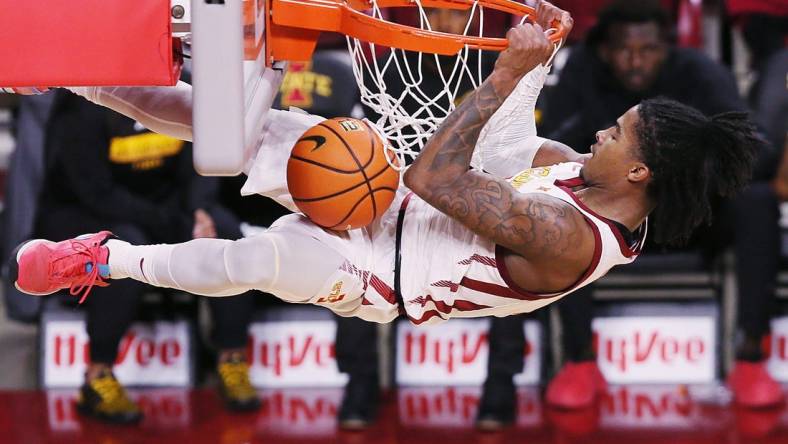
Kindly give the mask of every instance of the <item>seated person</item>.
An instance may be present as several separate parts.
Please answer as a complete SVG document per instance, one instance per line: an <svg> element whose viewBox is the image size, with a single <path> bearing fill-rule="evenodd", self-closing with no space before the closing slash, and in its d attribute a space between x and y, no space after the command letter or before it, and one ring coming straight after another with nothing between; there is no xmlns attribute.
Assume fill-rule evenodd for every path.
<svg viewBox="0 0 788 444"><path fill-rule="evenodd" d="M109 227L120 236L140 242L175 242L198 238L223 237L240 238L240 226L231 214L211 201L209 179L197 176L193 171L190 145L182 141L150 132L131 119L88 102L66 91L58 91L45 137L47 174L40 199L35 231L36 236L75 236ZM112 373L120 340L137 316L145 284L129 281L110 288L96 288L85 302L87 332L90 339L90 359L78 403L79 411L111 422L126 423L140 420L141 414ZM217 300L210 303L216 327L215 340L220 350L218 369L221 393L230 408L250 409L259 406L257 395L249 383L245 354L251 300L251 295L242 295L236 299Z"/></svg>
<svg viewBox="0 0 788 444"><path fill-rule="evenodd" d="M634 261L643 245L646 217L653 213L657 241L680 242L710 215L709 198L737 193L749 177L757 141L751 124L743 113L728 113L707 117L691 107L669 100L646 100L626 111L612 126L599 132L591 155L581 155L560 143L535 137L533 105L549 68L544 66L554 50L542 27L557 19L568 31L572 18L546 2L539 2L541 24L522 24L508 31L510 46L500 54L492 73L477 91L472 92L437 130L408 170L393 206L368 228L338 233L325 230L298 214L283 217L267 232L241 241L202 239L174 245L133 245L101 232L87 238L57 243L41 240L22 245L17 258L16 284L25 292L41 295L70 286L76 291L107 280L127 278L215 297L230 296L252 289L269 291L285 301L323 305L339 314L388 323L404 312L414 324L441 322L453 317L506 316L536 310L601 277L612 267ZM322 117L270 110L258 153L251 153L244 192L268 195L290 208L296 208L285 187L283 162L304 130L321 121ZM91 88L79 92L113 108L129 110L128 102L119 104L118 93L137 101L152 93L171 105L165 109L131 109L149 117L166 114L181 122L191 111L184 89ZM74 276L60 280L53 259L62 254L83 265ZM395 279L395 230L398 215L403 214L401 279ZM158 128L189 139L191 126L173 126L160 117ZM322 297L338 284L346 291L340 302ZM486 158L484 171L470 168L473 151ZM397 207L412 190L414 196L403 213ZM430 285L449 278L454 285ZM506 100L513 93L526 100ZM371 286L364 275L375 275ZM670 193L677 186L682 193Z"/></svg>
<svg viewBox="0 0 788 444"><path fill-rule="evenodd" d="M639 1L616 0L601 12L597 26L589 32L586 42L573 48L557 84L546 97L542 125L545 136L585 151L594 143L593 128L614 124L619 114L645 99L664 96L694 107L707 115L747 109L730 71L697 50L676 47L671 40L673 26L657 0ZM742 332L737 348L737 360L729 380L736 402L748 406L774 405L782 401L782 393L777 384L765 370L759 342L769 328L770 305L774 299L777 273L778 250L777 199L768 182L773 175L774 155L767 144L759 143L758 161L752 181L739 196L715 199L711 227L695 231L691 244L712 257L722 248L732 245L736 256L736 272L739 285L739 308L738 325ZM572 408L588 406L595 400L604 384L591 349L591 287L586 287L560 305L561 316L574 319L573 334L568 338L574 351L566 350L570 359L547 388L547 402L557 407Z"/></svg>

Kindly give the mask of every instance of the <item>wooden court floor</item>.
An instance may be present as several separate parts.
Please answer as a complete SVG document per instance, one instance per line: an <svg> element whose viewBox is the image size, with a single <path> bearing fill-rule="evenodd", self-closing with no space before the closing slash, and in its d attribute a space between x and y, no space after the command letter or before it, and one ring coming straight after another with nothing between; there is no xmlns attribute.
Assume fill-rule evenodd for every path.
<svg viewBox="0 0 788 444"><path fill-rule="evenodd" d="M595 408L578 412L555 411L542 406L537 392L521 392L517 423L501 432L478 432L472 427L479 394L464 389L442 388L403 389L385 393L376 425L362 432L338 431L335 416L341 397L341 390L263 390L264 406L258 413L228 414L213 390L157 389L133 390L132 395L142 406L147 418L138 426L111 426L78 416L73 405L76 395L75 390L41 391L0 391L0 443L60 443L122 444L129 443L208 444L279 443L414 444L469 443L492 444L504 443L553 444L587 443L594 444L691 444L788 443L788 412L785 408L763 411L740 411L727 404L703 403L673 395L680 392L635 391L619 387Z"/></svg>

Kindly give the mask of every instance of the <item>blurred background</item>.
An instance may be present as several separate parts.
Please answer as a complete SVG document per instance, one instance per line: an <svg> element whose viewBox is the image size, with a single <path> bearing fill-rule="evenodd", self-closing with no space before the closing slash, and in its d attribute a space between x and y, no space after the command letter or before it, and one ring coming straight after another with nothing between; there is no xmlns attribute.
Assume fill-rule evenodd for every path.
<svg viewBox="0 0 788 444"><path fill-rule="evenodd" d="M131 282L94 289L84 305L68 294L39 299L21 295L4 277L0 302L0 443L107 443L184 441L205 443L452 442L604 442L689 443L788 442L788 416L783 393L788 377L788 162L785 155L788 114L788 0L555 0L554 4L573 13L575 29L557 56L536 108L539 133L586 153L596 131L610 126L620 114L646 97L667 96L694 106L709 115L732 110L748 110L765 138L753 180L743 195L715 203L713 223L697 231L685 249L649 244L639 259L553 305L527 316L490 319L456 319L440 325L416 328L405 319L384 326L335 316L321 308L288 306L261 292L212 301ZM262 197L239 198L243 178L204 178L191 169L191 145L149 132L136 122L93 105L62 89L39 96L0 95L0 248L5 262L19 242L35 237L62 238L106 228L135 243L182 242L203 233L228 239L248 236L268 226L287 211ZM281 108L296 107L324 116L375 117L362 105L343 38L326 35L310 63L292 63L275 103ZM450 31L467 20L461 12L429 11L433 28ZM511 24L510 16L485 14L485 29L502 36ZM438 87L435 63L424 63L425 91ZM392 11L392 21L414 21L413 11ZM488 73L496 54L477 54Z"/></svg>

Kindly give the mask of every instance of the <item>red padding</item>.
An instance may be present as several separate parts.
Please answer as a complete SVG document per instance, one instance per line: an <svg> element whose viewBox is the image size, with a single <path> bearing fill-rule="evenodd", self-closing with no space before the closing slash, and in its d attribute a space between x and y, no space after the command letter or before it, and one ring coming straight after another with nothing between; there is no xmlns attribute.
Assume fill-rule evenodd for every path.
<svg viewBox="0 0 788 444"><path fill-rule="evenodd" d="M171 32L169 0L24 0L0 0L0 86L88 86L175 85L180 74L180 63L174 60Z"/></svg>

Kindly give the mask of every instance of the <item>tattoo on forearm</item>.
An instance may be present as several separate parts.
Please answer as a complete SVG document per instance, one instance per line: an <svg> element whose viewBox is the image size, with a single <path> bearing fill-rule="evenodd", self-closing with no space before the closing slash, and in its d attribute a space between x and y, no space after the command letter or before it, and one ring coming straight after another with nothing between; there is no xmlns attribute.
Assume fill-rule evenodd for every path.
<svg viewBox="0 0 788 444"><path fill-rule="evenodd" d="M449 116L429 141L411 168L420 179L417 193L426 201L441 211L458 220L476 233L527 257L555 258L563 255L580 242L577 215L567 208L566 204L548 196L530 195L526 198L518 198L519 193L505 181L480 172L467 171L482 128L503 102L512 88L511 80L490 77Z"/></svg>
<svg viewBox="0 0 788 444"><path fill-rule="evenodd" d="M476 233L519 253L529 252L528 256L535 254L543 258L560 257L580 241L575 216L564 204L549 197L532 195L527 199L516 199L516 191L503 181L478 173L464 174L453 187L435 187L430 193L429 200L432 205L454 218L459 220Z"/></svg>

